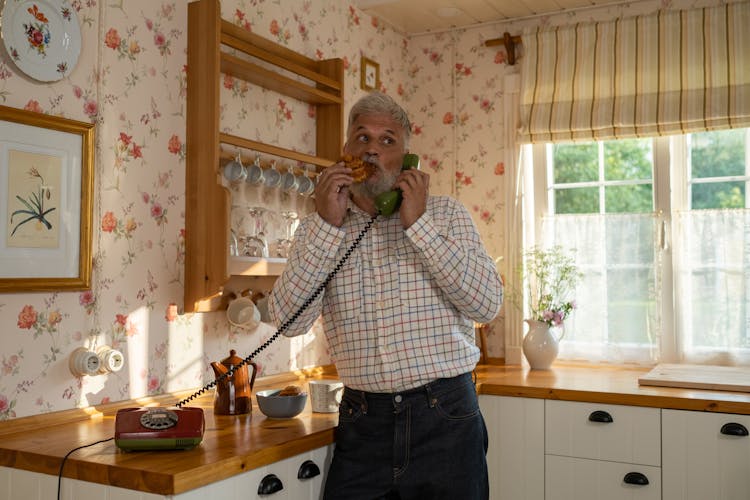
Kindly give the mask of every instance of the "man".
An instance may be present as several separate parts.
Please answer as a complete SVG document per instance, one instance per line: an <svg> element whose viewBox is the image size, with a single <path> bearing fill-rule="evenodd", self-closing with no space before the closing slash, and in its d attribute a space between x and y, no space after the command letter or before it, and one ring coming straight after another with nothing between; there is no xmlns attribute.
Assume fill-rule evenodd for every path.
<svg viewBox="0 0 750 500"><path fill-rule="evenodd" d="M269 310L278 325L308 305L285 333L289 336L304 334L321 314L331 355L345 387L340 407L334 454L325 487L325 499L487 499L488 491L486 460L487 435L471 374L480 356L474 340L473 322L488 322L496 316L502 304L503 288L492 259L488 256L468 212L455 199L429 195L429 174L415 169L401 171L403 157L408 151L411 126L406 112L388 96L374 91L356 102L350 112L344 153L374 163L378 170L363 183L353 183L352 171L341 161L321 172L315 191L315 212L305 218L296 232L287 266L270 295ZM378 216L374 200L379 193L396 188L403 190L402 206L389 217ZM307 305L309 298L331 272L336 272L321 294ZM338 265L358 236L366 231L343 265Z"/></svg>

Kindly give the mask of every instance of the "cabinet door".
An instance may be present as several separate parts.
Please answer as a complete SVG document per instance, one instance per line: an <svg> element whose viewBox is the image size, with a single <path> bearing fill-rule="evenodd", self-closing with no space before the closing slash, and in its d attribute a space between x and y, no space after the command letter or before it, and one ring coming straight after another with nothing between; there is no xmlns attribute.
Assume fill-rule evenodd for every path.
<svg viewBox="0 0 750 500"><path fill-rule="evenodd" d="M324 479L331 457L329 451L330 447L326 446L294 456L271 465L267 466L267 473L276 475L282 482L283 486L282 490L267 497L263 495L259 498L269 498L283 500L287 499L294 500L317 500L321 498L324 484ZM300 470L302 466L311 467L305 463L309 461L315 465L318 474L308 478L299 478Z"/></svg>
<svg viewBox="0 0 750 500"><path fill-rule="evenodd" d="M726 424L739 424L750 430L750 416L675 410L662 410L663 432L663 476L665 500L750 500L750 436L725 434L740 427L732 426L721 431Z"/></svg>
<svg viewBox="0 0 750 500"><path fill-rule="evenodd" d="M314 462L319 467L321 474L314 478L307 480L309 483L311 491L310 500L322 500L323 496L323 491L328 470L331 462L333 450L333 445L329 445L317 449L310 452L308 458Z"/></svg>
<svg viewBox="0 0 750 500"><path fill-rule="evenodd" d="M661 496L661 485L660 468L649 466L548 455L545 460L545 500L659 500ZM631 480L629 474L635 475ZM643 484L632 484L638 482Z"/></svg>
<svg viewBox="0 0 750 500"><path fill-rule="evenodd" d="M487 458L489 475L490 499L540 500L544 498L543 472L540 468L544 460L544 400L515 397L489 396L480 395L479 401L487 426L489 438L489 445Z"/></svg>
<svg viewBox="0 0 750 500"><path fill-rule="evenodd" d="M657 466L661 465L660 442L661 420L660 409L628 406L547 400L545 404L545 450L547 454Z"/></svg>

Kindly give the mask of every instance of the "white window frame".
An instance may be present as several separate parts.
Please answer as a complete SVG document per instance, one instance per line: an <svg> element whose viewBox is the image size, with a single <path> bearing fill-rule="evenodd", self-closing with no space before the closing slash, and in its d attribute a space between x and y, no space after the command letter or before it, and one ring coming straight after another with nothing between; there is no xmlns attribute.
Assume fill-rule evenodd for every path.
<svg viewBox="0 0 750 500"><path fill-rule="evenodd" d="M663 265L661 295L659 299L661 306L661 335L658 346L660 355L659 361L667 363L681 363L680 340L676 332L674 302L674 285L672 243L675 237L671 218L673 211L690 210L690 185L700 183L711 182L712 178L693 181L690 177L690 168L688 156L689 135L676 136L653 138L653 181L654 211L662 217L663 223L659 244L661 253L660 258ZM552 159L549 154L551 150L546 143L527 146L531 149L532 164L525 166L531 171L531 175L527 176L526 188L533 193L532 203L525 207L525 230L524 247L529 247L540 244L542 217L550 214L552 192L551 165ZM720 181L744 180L746 188L745 195L745 206L750 209L750 128L746 136L746 177L725 177Z"/></svg>

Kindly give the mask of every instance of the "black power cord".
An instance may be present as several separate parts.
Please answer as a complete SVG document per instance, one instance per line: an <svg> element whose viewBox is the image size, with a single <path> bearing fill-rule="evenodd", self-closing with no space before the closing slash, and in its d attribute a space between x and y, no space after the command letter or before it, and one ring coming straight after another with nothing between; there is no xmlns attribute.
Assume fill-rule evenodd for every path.
<svg viewBox="0 0 750 500"><path fill-rule="evenodd" d="M106 439L101 440L88 444L80 446L69 451L63 458L60 467L58 475L57 500L60 500L61 496L61 483L63 471L64 466L69 456L76 451L102 443L114 440L114 436Z"/></svg>

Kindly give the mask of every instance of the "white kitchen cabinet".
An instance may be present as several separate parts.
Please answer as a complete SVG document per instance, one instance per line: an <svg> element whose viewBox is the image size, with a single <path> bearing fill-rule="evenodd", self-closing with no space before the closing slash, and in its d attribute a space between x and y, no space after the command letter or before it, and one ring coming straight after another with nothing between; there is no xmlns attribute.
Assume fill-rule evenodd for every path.
<svg viewBox="0 0 750 500"><path fill-rule="evenodd" d="M174 500L204 500L208 498L220 498L230 500L259 500L263 499L280 500L321 500L325 476L331 461L333 445L329 445L285 459L209 485L174 496ZM261 495L258 489L261 482L271 474L279 481L282 488L274 493ZM319 474L313 477L300 479L298 476L300 468L306 461L312 461L318 468Z"/></svg>
<svg viewBox="0 0 750 500"><path fill-rule="evenodd" d="M661 496L661 471L659 467L629 464L625 463L547 455L545 459L545 500L659 500ZM644 484L630 484L629 480Z"/></svg>
<svg viewBox="0 0 750 500"><path fill-rule="evenodd" d="M488 428L489 444L487 458L489 475L490 499L529 500L544 500L543 468L544 460L544 400L518 397L490 396L479 395L479 403Z"/></svg>
<svg viewBox="0 0 750 500"><path fill-rule="evenodd" d="M663 435L663 500L750 500L750 436L746 435L750 427L750 416L666 409L662 411Z"/></svg>
<svg viewBox="0 0 750 500"><path fill-rule="evenodd" d="M547 400L545 404L545 500L605 499L610 500L661 499L661 420L660 409L593 403Z"/></svg>
<svg viewBox="0 0 750 500"><path fill-rule="evenodd" d="M219 481L173 496L160 495L68 478L62 479L61 500L99 500L103 499L118 500L202 500L210 499L237 500L321 500L324 481L331 460L333 445L329 445ZM11 468L0 467L0 500L46 500L57 497L57 477L51 475ZM258 495L258 487L263 478L272 473L281 481L283 488L277 492L269 495ZM319 467L320 475L307 479L298 479L298 473L301 465L307 460L311 460Z"/></svg>
<svg viewBox="0 0 750 500"><path fill-rule="evenodd" d="M285 499L293 500L302 499L318 500L322 498L322 494L324 483L324 478L327 472L332 456L332 446L327 446L305 453L290 458L276 464L268 465L266 473L276 474L282 482L284 489L269 496L261 496L258 498ZM300 468L309 460L319 469L319 474L313 477L299 479Z"/></svg>

